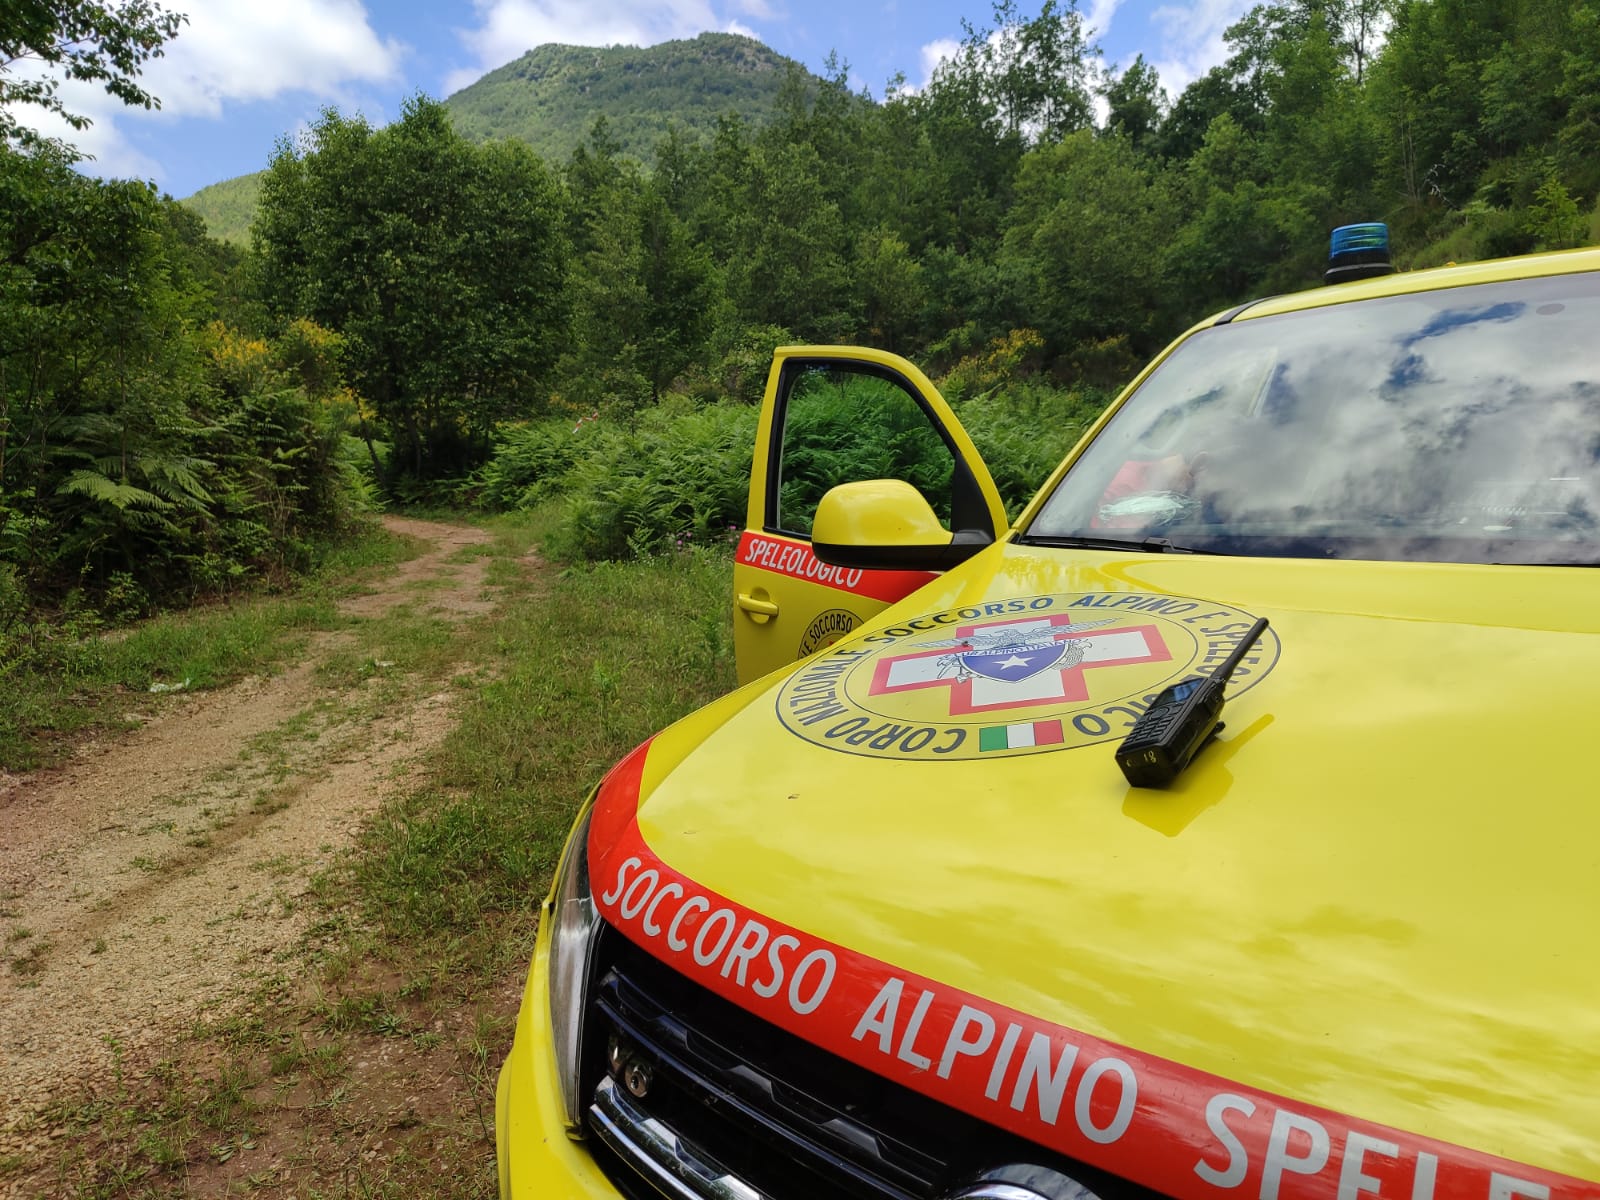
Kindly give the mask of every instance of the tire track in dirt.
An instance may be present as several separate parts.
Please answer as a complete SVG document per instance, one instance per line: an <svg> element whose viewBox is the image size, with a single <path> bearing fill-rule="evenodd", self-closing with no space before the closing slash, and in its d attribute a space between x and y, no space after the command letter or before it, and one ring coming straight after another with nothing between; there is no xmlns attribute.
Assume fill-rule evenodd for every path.
<svg viewBox="0 0 1600 1200"><path fill-rule="evenodd" d="M88 745L64 767L0 780L0 946L11 965L0 973L0 1153L32 1161L56 1133L42 1116L53 1098L101 1092L122 1065L145 1061L201 1020L227 1015L263 980L282 970L308 927L303 898L314 876L351 845L366 817L405 782L406 767L440 742L452 726L456 687L435 684L371 721L339 721L334 716L361 699L360 690L331 690L317 683L318 663L355 643L353 632L315 634L304 660L278 676L250 679L212 694L172 697L137 733ZM341 604L345 617L374 618L406 604L450 623L488 613L495 603L485 595L485 557L453 561L462 548L490 540L481 529L388 517L387 529L425 541L427 548L368 593ZM288 730L276 755L241 753L253 740Z"/></svg>

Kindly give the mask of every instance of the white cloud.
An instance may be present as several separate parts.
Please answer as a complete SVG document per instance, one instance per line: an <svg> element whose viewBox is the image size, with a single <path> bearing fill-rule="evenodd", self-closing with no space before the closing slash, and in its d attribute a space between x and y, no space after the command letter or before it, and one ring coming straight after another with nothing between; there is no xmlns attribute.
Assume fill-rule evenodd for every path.
<svg viewBox="0 0 1600 1200"><path fill-rule="evenodd" d="M725 32L740 35L761 41L760 35L752 28L735 19L730 19L725 26Z"/></svg>
<svg viewBox="0 0 1600 1200"><path fill-rule="evenodd" d="M226 103L268 100L288 92L306 92L319 98L336 99L350 84L394 82L400 78L401 45L378 38L358 0L212 0L194 7L189 20L161 58L149 62L142 80L161 100L164 114L220 116Z"/></svg>
<svg viewBox="0 0 1600 1200"><path fill-rule="evenodd" d="M922 70L922 78L920 83L914 90L920 91L926 88L931 81L935 72L942 62L955 59L961 49L961 43L954 39L945 38L928 43L920 47L920 59Z"/></svg>
<svg viewBox="0 0 1600 1200"><path fill-rule="evenodd" d="M1083 25L1086 37L1092 41L1105 35L1109 30L1116 11L1124 0L1094 0L1089 10L1083 17Z"/></svg>
<svg viewBox="0 0 1600 1200"><path fill-rule="evenodd" d="M60 137L96 159L92 167L98 175L163 177L159 165L132 147L122 128L128 120L168 121L185 117L221 118L229 105L269 100L287 93L305 93L328 102L343 99L352 85L397 82L400 78L401 45L378 38L359 0L210 0L191 6L191 15L162 56L147 62L139 82L162 103L159 110L129 109L94 84L65 81L59 93L68 110L88 116L94 123L85 131L73 131L43 116L30 121L43 132Z"/></svg>
<svg viewBox="0 0 1600 1200"><path fill-rule="evenodd" d="M777 14L771 6L764 0L730 0L729 7L734 11L753 19L770 21L776 19Z"/></svg>
<svg viewBox="0 0 1600 1200"><path fill-rule="evenodd" d="M1156 69L1169 96L1175 97L1192 82L1230 55L1223 36L1227 28L1238 21L1251 7L1250 0L1196 0L1188 6L1162 6L1150 18L1158 32L1158 48L1146 57Z"/></svg>
<svg viewBox="0 0 1600 1200"><path fill-rule="evenodd" d="M60 86L59 95L68 111L89 118L92 124L81 130L74 129L60 116L32 107L17 107L13 113L21 122L47 137L57 139L75 148L93 161L90 165L95 174L110 177L150 178L161 175L159 164L133 147L116 127L114 118L127 111L121 101L109 96L100 87L67 80Z"/></svg>
<svg viewBox="0 0 1600 1200"><path fill-rule="evenodd" d="M475 61L475 66L452 72L445 81L445 94L461 89L489 71L515 59L540 44L555 43L595 46L626 45L644 46L721 28L708 0L472 0L481 24L457 33Z"/></svg>

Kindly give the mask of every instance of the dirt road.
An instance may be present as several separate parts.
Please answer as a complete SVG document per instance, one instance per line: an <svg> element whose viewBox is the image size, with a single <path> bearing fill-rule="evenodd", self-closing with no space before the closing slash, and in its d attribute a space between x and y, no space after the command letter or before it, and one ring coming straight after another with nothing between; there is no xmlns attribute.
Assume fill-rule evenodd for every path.
<svg viewBox="0 0 1600 1200"><path fill-rule="evenodd" d="M53 1099L101 1093L125 1065L150 1060L203 1018L211 1022L243 1002L266 976L285 971L315 906L301 903L315 875L350 846L365 817L407 780L407 768L449 731L456 688L434 682L364 718L361 688L326 684L317 667L351 646L355 631L316 634L305 658L283 673L203 694L150 697L137 732L88 746L62 768L0 780L0 934L10 969L0 971L0 1162L35 1163L61 1131L46 1114ZM404 605L447 621L460 621L493 608L484 580L485 559L459 553L488 535L466 527L390 518L389 529L425 541L426 551L341 610L350 618L375 618ZM8 1184L21 1195L26 1176Z"/></svg>

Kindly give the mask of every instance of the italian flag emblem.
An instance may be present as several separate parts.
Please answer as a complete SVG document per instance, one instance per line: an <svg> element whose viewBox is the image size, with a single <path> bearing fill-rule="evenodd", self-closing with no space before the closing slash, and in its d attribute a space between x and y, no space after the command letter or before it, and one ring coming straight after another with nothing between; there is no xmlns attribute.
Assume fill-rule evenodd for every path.
<svg viewBox="0 0 1600 1200"><path fill-rule="evenodd" d="M1063 729L1060 720L1045 721L985 727L980 730L978 749L982 752L1061 744L1063 740Z"/></svg>

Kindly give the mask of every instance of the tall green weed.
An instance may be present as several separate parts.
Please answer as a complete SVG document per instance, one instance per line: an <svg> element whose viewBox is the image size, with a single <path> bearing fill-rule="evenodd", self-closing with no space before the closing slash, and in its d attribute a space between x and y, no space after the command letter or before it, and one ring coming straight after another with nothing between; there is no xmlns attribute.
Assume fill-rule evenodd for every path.
<svg viewBox="0 0 1600 1200"><path fill-rule="evenodd" d="M566 511L545 542L546 553L565 561L621 559L725 539L729 529L743 523L757 410L740 405L695 406L683 400L670 400L631 419L626 426L604 416L573 434L571 446L585 450L559 477ZM533 485L521 507L528 507L545 493L541 485ZM524 446L529 462L537 440L530 437Z"/></svg>
<svg viewBox="0 0 1600 1200"><path fill-rule="evenodd" d="M573 425L569 419L530 423L505 430L489 463L474 476L468 488L486 508L523 513L554 503L560 512L542 545L547 555L568 562L617 560L723 541L744 522L758 409L737 402L697 405L681 395L627 418L605 415ZM784 510L802 525L823 492L837 480L904 477L938 505L948 506L949 459L915 408L885 409L884 398L865 385L831 389L822 386L797 400L790 417L805 424L805 434L785 463ZM978 447L1011 513L1019 511L1111 399L1109 391L1084 387L1061 389L1033 380L996 382L980 393L966 395L968 380L953 377L946 385L957 413Z"/></svg>
<svg viewBox="0 0 1600 1200"><path fill-rule="evenodd" d="M603 452L600 444L616 434L611 425L602 426L597 418L572 419L556 418L507 427L499 433L492 458L474 474L469 486L479 504L496 512L527 512L564 491L568 475L579 462Z"/></svg>

